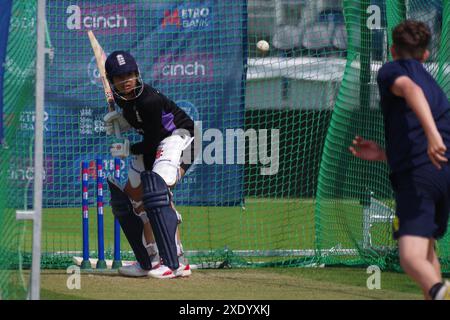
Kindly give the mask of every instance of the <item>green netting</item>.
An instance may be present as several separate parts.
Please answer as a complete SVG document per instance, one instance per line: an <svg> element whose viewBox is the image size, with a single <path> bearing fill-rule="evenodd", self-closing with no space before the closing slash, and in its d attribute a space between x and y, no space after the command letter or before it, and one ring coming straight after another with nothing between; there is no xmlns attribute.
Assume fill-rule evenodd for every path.
<svg viewBox="0 0 450 320"><path fill-rule="evenodd" d="M384 267L399 269L396 245L391 236L391 227L388 221L392 218L394 205L388 177L387 165L370 163L353 158L347 150L351 140L356 134L384 143L384 135L376 78L377 71L389 55L387 49L391 42L391 31L398 23L406 18L424 21L432 31L433 37L430 47L431 57L425 64L427 69L434 75L449 96L448 84L449 80L448 66L449 18L449 1L386 1L386 5L381 11L383 15L381 28L388 31L377 41L377 33L367 29L362 14L371 1L344 1L344 10L348 34L348 49L345 73L327 134L320 170L317 194L316 216L317 244L319 249L324 250L334 247L355 251L357 255L352 257L335 255L323 257L326 263L362 264L376 263ZM450 257L449 239L447 235L438 245L443 268L448 273ZM381 202L376 205L369 201L370 197L376 198ZM385 53L377 56L375 50L380 47Z"/></svg>
<svg viewBox="0 0 450 320"><path fill-rule="evenodd" d="M278 1L268 0L230 1L223 5L233 18L225 19L209 30L196 29L183 36L178 25L181 9L214 8L215 1L184 2L185 7L180 7L181 1L120 1L104 0L79 3L81 17L107 14L125 16L131 12L133 17L120 32L102 29L103 21L96 26L95 32L107 52L131 46L143 69L152 70L158 52L178 41L179 51L172 51L173 60L182 61L183 49L193 40L201 52L200 59L207 59L218 47L225 53L221 59L233 54L234 46L243 46L247 56L245 62L245 90L231 104L245 101L245 111L235 112L220 103L209 93L221 93L228 81L196 87L195 80L175 77L170 81L161 81L151 72L143 73L144 81L152 83L175 100L183 100L180 92L193 91L216 109L201 116L208 120L214 119L225 127L237 119L246 131L278 130L278 140L259 141L259 147L278 146L276 174L260 174L267 163L249 163L259 150L249 143L245 148L242 206L196 205L177 205L184 222L180 225L184 248L191 263L206 267L300 266L322 264L379 265L383 268L398 269L396 245L391 236L391 219L394 205L386 164L365 163L351 157L346 148L355 134L383 142L382 118L378 104L378 92L375 79L377 70L389 58L390 30L405 17L426 21L432 29L431 59L426 65L448 94L450 89L448 66L449 54L449 1L309 1ZM48 59L46 78L46 103L47 117L45 155L46 162L42 240L44 268L67 268L82 249L81 222L81 186L79 178L79 160L106 157L110 140L104 133L102 117L106 109L100 86L95 83L91 48L84 33L94 20L80 20L81 29L76 31L77 19L67 20L77 10L70 1L47 1L48 46L56 45L54 59ZM1 190L2 247L0 266L9 266L13 271L30 264L31 231L13 219L15 210L31 204L31 179L27 180L26 169L31 163L29 150L32 142L33 94L30 67L34 62L34 32L23 28L14 29L17 23L11 26L8 48L9 70L6 75L4 98L6 105L4 117L7 123L6 141L10 148L1 153L1 184L9 186ZM108 205L105 209L105 245L108 259L113 256L113 221L111 211ZM92 257L97 256L95 206L95 197L92 189L90 207L90 233ZM34 21L34 6L24 1L14 1L14 15L27 17L18 21ZM448 271L450 251L448 237L438 244L444 269ZM367 10L371 5L379 8L379 25L369 30L367 22L373 11ZM204 41L203 32L215 32L235 40ZM269 41L270 51L265 53L256 50L256 43L262 39ZM122 233L122 254L124 259L134 259ZM244 34L240 43L230 36L239 25ZM167 28L161 41L152 33L162 27L164 20ZM216 179L228 186L231 178L225 172L217 175ZM158 24L148 16L157 7L161 14ZM0 286L5 293L5 282L15 278L1 273ZM23 235L25 246L23 254L16 254ZM236 191L230 186L216 192L231 194ZM226 67L214 71L228 76ZM238 10L247 11L241 15L231 15ZM86 41L75 41L76 35ZM84 95L79 94L80 88L85 88Z"/></svg>
<svg viewBox="0 0 450 320"><path fill-rule="evenodd" d="M23 254L29 245L24 236L31 231L30 224L16 220L16 210L28 209L31 204L29 195L32 189L32 182L33 170L32 155L33 141L32 136L24 135L21 126L23 112L30 109L34 102L33 94L34 90L36 31L36 7L34 1L14 1L12 9L9 31L4 79L4 107L3 111L4 129L4 142L0 147L0 254L0 299L23 299L26 293L27 285L22 270L27 267Z"/></svg>

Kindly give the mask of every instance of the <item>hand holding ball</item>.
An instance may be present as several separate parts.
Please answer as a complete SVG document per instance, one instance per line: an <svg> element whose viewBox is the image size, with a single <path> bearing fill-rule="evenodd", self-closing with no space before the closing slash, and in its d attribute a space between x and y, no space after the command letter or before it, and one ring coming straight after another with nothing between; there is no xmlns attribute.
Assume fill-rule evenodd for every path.
<svg viewBox="0 0 450 320"><path fill-rule="evenodd" d="M262 52L265 53L269 51L270 47L268 42L264 40L261 40L257 42L257 49Z"/></svg>

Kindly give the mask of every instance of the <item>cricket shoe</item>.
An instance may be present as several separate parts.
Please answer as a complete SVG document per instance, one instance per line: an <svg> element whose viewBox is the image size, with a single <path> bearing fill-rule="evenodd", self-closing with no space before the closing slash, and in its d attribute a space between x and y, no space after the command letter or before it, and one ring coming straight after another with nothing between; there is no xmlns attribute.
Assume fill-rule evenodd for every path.
<svg viewBox="0 0 450 320"><path fill-rule="evenodd" d="M127 266L120 267L118 271L121 275L129 277L145 277L149 276L149 274L150 270L143 269L138 262L137 262Z"/></svg>
<svg viewBox="0 0 450 320"><path fill-rule="evenodd" d="M155 269L153 269L147 274L150 276L159 279L170 279L178 277L187 277L191 275L192 273L189 264L185 265L181 264L180 265L178 269L174 271L164 265L160 265L160 267Z"/></svg>
<svg viewBox="0 0 450 320"><path fill-rule="evenodd" d="M445 283L436 295L435 300L450 300L450 283L449 281L445 281Z"/></svg>
<svg viewBox="0 0 450 320"><path fill-rule="evenodd" d="M185 264L180 264L179 268L175 271L175 275L178 277L189 277L192 273L191 269L189 264L183 265Z"/></svg>
<svg viewBox="0 0 450 320"><path fill-rule="evenodd" d="M176 276L186 277L190 276L192 273L188 260L184 255L180 255L178 258L179 262L179 267L177 270L178 275ZM181 272L181 276L180 274Z"/></svg>

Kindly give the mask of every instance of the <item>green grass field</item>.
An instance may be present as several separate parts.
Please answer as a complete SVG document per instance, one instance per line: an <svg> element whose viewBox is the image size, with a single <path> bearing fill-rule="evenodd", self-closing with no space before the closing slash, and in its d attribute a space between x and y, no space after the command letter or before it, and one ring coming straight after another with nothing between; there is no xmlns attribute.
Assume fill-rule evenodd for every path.
<svg viewBox="0 0 450 320"><path fill-rule="evenodd" d="M318 245L325 249L337 247L355 249L363 239L362 220L363 207L357 200L323 201L320 206L323 213L318 221L315 220L315 202L311 199L272 199L250 198L246 199L245 208L235 207L177 207L184 219L181 225L181 233L184 247L186 251L198 250L206 252L212 252L227 249L233 252L239 251L308 250L314 249ZM59 209L45 209L43 213L43 254L70 253L82 251L81 208L61 208ZM391 226L388 222L375 224L371 229L372 243L379 246L396 247L391 235ZM113 217L109 207L105 207L105 247L108 253L112 253L113 243ZM326 264L342 263L357 264L375 264L381 256L372 254L354 262L355 257L339 257L327 259ZM90 207L90 251L97 252L96 212L95 206ZM271 260L281 261L285 258L270 258L258 256L244 258L249 263ZM31 228L29 224L25 233L25 252L31 249ZM124 235L122 234L121 249L125 252L131 251ZM440 251L449 256L448 244L444 241ZM49 268L59 267L64 268L68 265L53 266L50 262Z"/></svg>
<svg viewBox="0 0 450 320"><path fill-rule="evenodd" d="M182 207L178 208L183 217L181 228L184 245L187 250L207 250L227 247L232 249L247 250L304 249L314 248L315 238L314 201L307 199L278 200L264 199L248 199L245 205L245 209L238 207ZM59 208L57 209L44 209L43 216L43 238L44 252L77 251L81 250L81 208ZM351 203L346 206L347 215L346 222L350 222L355 234L361 233L361 217L362 207L356 203ZM105 246L112 249L113 241L113 221L111 212L109 207L105 207ZM96 250L96 208L90 207L90 232L91 248ZM345 232L340 232L338 241L343 245L351 242ZM122 237L122 246L123 250L129 250L124 237ZM32 238L27 236L27 243ZM340 210L336 206L335 211Z"/></svg>
<svg viewBox="0 0 450 320"><path fill-rule="evenodd" d="M184 245L187 250L206 250L225 247L246 250L259 248L267 250L285 248L314 248L314 204L310 201L297 200L269 201L252 200L247 201L245 209L238 207L177 207L183 217L181 228ZM71 251L81 250L81 208L59 208L57 209L44 209L43 216L43 239L44 251L50 252ZM112 249L113 241L113 221L110 207L105 207L105 246ZM91 249L96 250L96 208L90 207L90 231ZM123 250L130 250L123 235L122 240L122 246ZM27 236L26 240L27 244L32 237Z"/></svg>
<svg viewBox="0 0 450 320"><path fill-rule="evenodd" d="M46 266L42 275L42 298L49 299L235 299L421 299L421 291L404 273L382 271L381 290L369 290L366 286L368 275L361 264L372 264L362 258L353 256L327 259L325 268L302 268L294 262L287 267L281 267L214 269L195 269L191 278L162 281L151 279L129 279L116 274L82 273L81 278L81 290L68 290L66 283L69 276L65 269L71 264ZM183 216L181 228L185 250L214 250L226 248L233 250L251 250L314 249L316 244L315 203L308 199L273 200L269 199L248 199L245 209L234 207L178 207ZM362 207L357 201L325 202L326 210L319 223L323 237L320 242L329 247L339 244L343 249L362 239ZM46 253L81 251L81 209L75 208L60 209L46 209L44 213L43 234L43 249ZM378 244L392 245L389 223L374 226L372 240ZM105 210L105 247L111 251L113 244L113 221L111 212L108 206ZM90 209L90 228L91 250L96 251L96 219L95 208ZM284 261L286 257L269 258L260 256L243 258L244 262ZM346 257L355 267L334 267L328 264L343 262ZM125 238L122 234L122 251L130 251ZM28 246L31 233L26 232L26 242Z"/></svg>
<svg viewBox="0 0 450 320"><path fill-rule="evenodd" d="M116 275L86 274L81 275L80 289L68 289L67 284L69 275L63 270L47 270L42 273L42 299L57 300L100 299L146 299L153 300L157 299L170 300L240 300L245 299L254 300L282 300L339 299L352 300L371 299L378 300L385 299L390 300L421 299L420 290L404 274L387 272L381 272L381 289L369 290L366 285L368 275L365 269L351 268L263 268L255 269L194 270L193 275L188 278L165 280L161 280L145 278L126 278Z"/></svg>

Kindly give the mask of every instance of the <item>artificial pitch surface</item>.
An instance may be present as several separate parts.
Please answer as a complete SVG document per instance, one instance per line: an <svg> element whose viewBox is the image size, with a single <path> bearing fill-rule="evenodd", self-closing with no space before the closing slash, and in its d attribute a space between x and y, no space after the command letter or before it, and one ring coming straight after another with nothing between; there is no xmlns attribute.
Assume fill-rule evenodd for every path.
<svg viewBox="0 0 450 320"><path fill-rule="evenodd" d="M366 283L369 276L365 269L347 268L325 268L321 269L305 268L263 268L255 269L194 270L192 277L166 280L162 280L147 278L127 278L114 274L82 274L80 280L80 289L68 289L67 284L70 275L63 270L46 270L42 272L41 299L67 299L71 300L84 299L122 299L205 300L277 300L344 299L348 300L373 299L377 300L384 299L390 300L421 299L420 289L405 275L400 273L382 272L380 280L381 289L368 290Z"/></svg>

